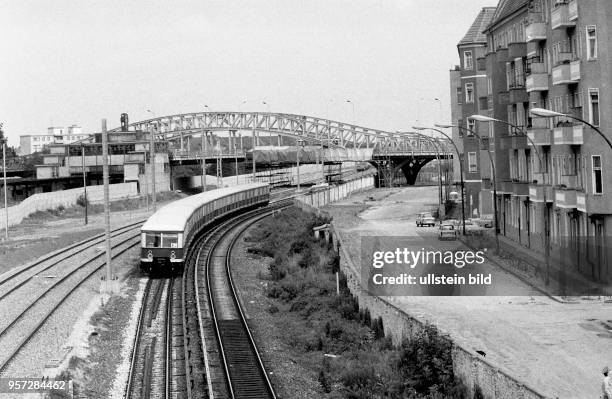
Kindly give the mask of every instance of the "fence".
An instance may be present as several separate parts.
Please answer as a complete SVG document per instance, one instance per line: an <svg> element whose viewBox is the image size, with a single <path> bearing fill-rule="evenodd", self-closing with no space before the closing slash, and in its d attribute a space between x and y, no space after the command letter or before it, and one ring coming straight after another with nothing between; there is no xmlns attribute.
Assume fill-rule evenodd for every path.
<svg viewBox="0 0 612 399"><path fill-rule="evenodd" d="M76 188L67 190L45 193L40 193L32 195L17 205L8 208L8 227L21 223L23 219L36 212L51 209L76 205L78 199L83 193L83 188ZM109 196L110 200L115 200L129 198L138 196L137 185L135 182L128 183L112 184L109 187ZM103 185L87 186L87 196L90 203L103 202ZM5 210L0 208L0 228L5 228L6 224Z"/></svg>
<svg viewBox="0 0 612 399"><path fill-rule="evenodd" d="M349 197L352 193L367 189L374 188L374 176L366 176L364 177L360 177L343 184L336 186L332 186L327 189L319 190L312 193L308 193L294 199L295 206L301 209L308 210L316 209L327 204Z"/></svg>

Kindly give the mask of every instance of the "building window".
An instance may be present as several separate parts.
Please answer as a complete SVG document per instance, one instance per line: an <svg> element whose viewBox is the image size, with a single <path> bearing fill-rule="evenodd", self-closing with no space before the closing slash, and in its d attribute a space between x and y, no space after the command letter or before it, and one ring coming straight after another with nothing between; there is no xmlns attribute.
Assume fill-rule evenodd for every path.
<svg viewBox="0 0 612 399"><path fill-rule="evenodd" d="M458 129L459 137L463 137L463 120L459 119L461 120L458 120L458 125L460 128Z"/></svg>
<svg viewBox="0 0 612 399"><path fill-rule="evenodd" d="M467 70L472 70L473 68L473 58L472 51L465 51L464 54L464 69Z"/></svg>
<svg viewBox="0 0 612 399"><path fill-rule="evenodd" d="M457 87L457 100L458 104L462 104L462 89L461 87Z"/></svg>
<svg viewBox="0 0 612 399"><path fill-rule="evenodd" d="M475 130L475 125L476 121L472 119L468 119L467 121L467 125L468 133L471 135L473 135L472 131L473 133Z"/></svg>
<svg viewBox="0 0 612 399"><path fill-rule="evenodd" d="M469 173L476 173L477 171L477 159L476 152L468 152L468 169Z"/></svg>
<svg viewBox="0 0 612 399"><path fill-rule="evenodd" d="M597 41L596 26L592 25L586 26L587 44L587 59L589 60L596 59L598 55L597 54Z"/></svg>
<svg viewBox="0 0 612 399"><path fill-rule="evenodd" d="M590 123L595 126L599 126L600 122L599 99L599 89L589 89L589 105L590 103L589 115Z"/></svg>
<svg viewBox="0 0 612 399"><path fill-rule="evenodd" d="M465 95L466 103L474 103L474 84L472 83L466 83L465 86Z"/></svg>
<svg viewBox="0 0 612 399"><path fill-rule="evenodd" d="M486 97L480 97L479 100L479 110L488 110L488 98Z"/></svg>
<svg viewBox="0 0 612 399"><path fill-rule="evenodd" d="M592 155L592 174L593 194L603 194L602 179L602 172L601 155Z"/></svg>

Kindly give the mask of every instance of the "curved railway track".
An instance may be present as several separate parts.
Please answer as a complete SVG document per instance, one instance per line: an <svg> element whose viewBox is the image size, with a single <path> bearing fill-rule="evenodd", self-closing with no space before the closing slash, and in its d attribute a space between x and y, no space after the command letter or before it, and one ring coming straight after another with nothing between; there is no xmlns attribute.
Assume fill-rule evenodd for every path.
<svg viewBox="0 0 612 399"><path fill-rule="evenodd" d="M201 398L276 398L275 394L256 347L229 275L230 253L237 239L250 225L279 209L290 205L291 201L281 200L266 207L235 216L218 225L199 237L187 257L182 275L169 279L164 310L155 310L155 301L162 303L161 299L150 299L158 297L150 278L145 289L133 344L130 368L125 394L126 398L168 398L181 397L190 399ZM153 325L154 333L147 323L157 311L157 321L163 316L164 328ZM233 308L232 319L228 319L228 306Z"/></svg>
<svg viewBox="0 0 612 399"><path fill-rule="evenodd" d="M8 322L0 332L0 338L3 342L3 352L0 356L0 374L5 371L8 366L45 324L50 317L57 313L74 292L93 277L106 265L101 252L80 261L55 282L47 287L12 318ZM116 258L139 244L139 234L112 244L112 259ZM23 286L19 285L18 287L14 287L8 292L12 293ZM81 251L72 255L78 255Z"/></svg>

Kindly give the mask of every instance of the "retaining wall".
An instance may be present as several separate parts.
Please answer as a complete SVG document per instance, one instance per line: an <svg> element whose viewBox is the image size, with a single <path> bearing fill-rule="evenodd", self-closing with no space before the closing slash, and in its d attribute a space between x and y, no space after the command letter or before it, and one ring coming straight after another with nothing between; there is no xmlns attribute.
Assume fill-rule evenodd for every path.
<svg viewBox="0 0 612 399"><path fill-rule="evenodd" d="M343 184L335 186L331 186L327 189L319 190L312 193L307 193L295 198L294 199L294 205L299 208L308 211L312 211L319 212L318 208L325 205L348 197L353 193L374 187L374 176L363 176L365 177L360 177Z"/></svg>
<svg viewBox="0 0 612 399"><path fill-rule="evenodd" d="M35 194L27 198L17 205L8 208L8 224L11 226L21 223L22 220L33 213L50 209L55 209L61 206L66 207L76 205L78 199L83 193L83 188L76 188L67 190ZM109 196L110 200L116 200L135 197L138 197L137 184L136 182L113 184L109 185ZM103 185L96 185L87 187L88 202L92 203L103 202ZM0 228L4 228L6 224L5 211L2 207L0 210Z"/></svg>
<svg viewBox="0 0 612 399"><path fill-rule="evenodd" d="M469 348L469 344L452 340L453 372L469 389L469 397L473 397L476 386L480 387L482 393L486 399L492 398L515 399L542 399L547 397L530 387L522 383L503 370L492 364ZM399 344L404 337L409 339L424 328L426 321L414 318L401 309L379 297L370 295L361 285L360 267L356 267L351 257L344 248L342 236L335 229L332 222L332 234L333 240L340 253L340 268L346 274L348 287L358 300L360 307L369 309L372 317L382 317L386 333L391 333L394 343Z"/></svg>

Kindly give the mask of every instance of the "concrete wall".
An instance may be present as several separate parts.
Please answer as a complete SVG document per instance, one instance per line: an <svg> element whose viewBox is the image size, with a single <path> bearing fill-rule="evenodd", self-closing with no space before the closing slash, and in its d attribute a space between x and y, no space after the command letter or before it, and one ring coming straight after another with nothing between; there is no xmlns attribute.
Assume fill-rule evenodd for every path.
<svg viewBox="0 0 612 399"><path fill-rule="evenodd" d="M487 361L481 356L470 349L469 343L460 343L453 339L452 346L453 370L456 377L462 381L469 389L469 397L473 397L475 386L479 386L485 398L529 399L541 399L546 397L512 377L508 372ZM373 318L382 317L386 333L391 333L395 344L399 344L404 337L409 339L422 330L427 323L423 320L416 319L390 303L379 297L370 295L361 285L360 269L356 267L351 258L344 248L342 236L334 229L332 221L332 237L340 252L340 267L347 277L347 283L350 290L358 299L360 308L368 308Z"/></svg>
<svg viewBox="0 0 612 399"><path fill-rule="evenodd" d="M33 213L50 209L55 209L61 206L66 207L76 205L78 199L83 193L83 188L76 188L67 190L45 193L34 194L17 205L8 208L8 224L11 226L21 223L22 220ZM138 196L137 187L136 182L131 183L111 184L109 192L111 200L116 200L134 197ZM90 203L98 203L103 201L103 185L87 186L88 199ZM0 208L0 228L4 228L6 224L5 210Z"/></svg>
<svg viewBox="0 0 612 399"><path fill-rule="evenodd" d="M319 190L313 193L308 193L294 199L295 206L305 210L311 210L348 197L353 193L374 187L374 176L367 176L358 178L337 186L332 186L325 190Z"/></svg>

